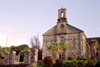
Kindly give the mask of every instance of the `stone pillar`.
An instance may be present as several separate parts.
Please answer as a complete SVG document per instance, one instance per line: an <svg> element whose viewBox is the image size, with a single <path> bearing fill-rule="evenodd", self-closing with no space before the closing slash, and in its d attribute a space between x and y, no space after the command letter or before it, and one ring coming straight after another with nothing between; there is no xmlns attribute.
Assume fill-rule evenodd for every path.
<svg viewBox="0 0 100 67"><path fill-rule="evenodd" d="M15 64L15 60L16 52L15 51L11 51L10 55L9 56L9 64Z"/></svg>
<svg viewBox="0 0 100 67"><path fill-rule="evenodd" d="M30 64L31 58L31 51L30 50L26 50L24 53L24 64Z"/></svg>
<svg viewBox="0 0 100 67"><path fill-rule="evenodd" d="M33 48L32 53L31 63L39 61L38 60L38 49L34 49Z"/></svg>
<svg viewBox="0 0 100 67"><path fill-rule="evenodd" d="M4 60L3 64L6 65L10 64L9 63L9 54L10 53L6 52L4 54Z"/></svg>

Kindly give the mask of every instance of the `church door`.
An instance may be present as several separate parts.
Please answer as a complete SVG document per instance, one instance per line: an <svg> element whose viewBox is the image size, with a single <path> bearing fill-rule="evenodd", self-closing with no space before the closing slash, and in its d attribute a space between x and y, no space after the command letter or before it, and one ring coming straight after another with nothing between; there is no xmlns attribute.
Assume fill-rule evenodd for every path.
<svg viewBox="0 0 100 67"><path fill-rule="evenodd" d="M60 51L59 55L59 59L64 60L65 60L65 53L63 52L61 53Z"/></svg>

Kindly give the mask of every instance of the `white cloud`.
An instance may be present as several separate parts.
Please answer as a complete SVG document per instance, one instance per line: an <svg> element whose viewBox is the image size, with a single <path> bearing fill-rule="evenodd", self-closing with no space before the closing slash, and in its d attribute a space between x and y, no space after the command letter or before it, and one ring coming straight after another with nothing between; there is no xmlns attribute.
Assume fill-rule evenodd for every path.
<svg viewBox="0 0 100 67"><path fill-rule="evenodd" d="M9 33L14 35L15 34L20 35L24 35L24 33L19 30L13 29L15 28L7 27L7 29Z"/></svg>
<svg viewBox="0 0 100 67"><path fill-rule="evenodd" d="M10 39L8 38L7 42L7 46L12 46L13 45L17 46L21 44L27 44L26 40L24 38L14 39ZM4 35L0 33L0 46L5 47L6 45L6 41L7 37Z"/></svg>

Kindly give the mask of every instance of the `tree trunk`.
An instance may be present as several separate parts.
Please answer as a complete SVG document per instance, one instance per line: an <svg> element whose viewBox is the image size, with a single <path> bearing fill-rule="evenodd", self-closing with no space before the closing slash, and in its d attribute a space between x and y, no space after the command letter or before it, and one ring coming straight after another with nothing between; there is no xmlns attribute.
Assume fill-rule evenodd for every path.
<svg viewBox="0 0 100 67"><path fill-rule="evenodd" d="M59 59L59 55L57 51L56 54L56 60Z"/></svg>
<svg viewBox="0 0 100 67"><path fill-rule="evenodd" d="M96 57L96 47L95 50L95 64L97 62Z"/></svg>

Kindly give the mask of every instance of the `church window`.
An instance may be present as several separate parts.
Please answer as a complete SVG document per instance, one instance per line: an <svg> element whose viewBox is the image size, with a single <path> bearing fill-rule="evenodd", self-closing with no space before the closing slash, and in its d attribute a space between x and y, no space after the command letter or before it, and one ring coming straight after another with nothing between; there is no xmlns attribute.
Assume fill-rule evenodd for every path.
<svg viewBox="0 0 100 67"><path fill-rule="evenodd" d="M61 37L60 40L60 42L65 42L65 38L63 37Z"/></svg>
<svg viewBox="0 0 100 67"><path fill-rule="evenodd" d="M62 25L61 23L61 29L65 28L64 27L63 23Z"/></svg>
<svg viewBox="0 0 100 67"><path fill-rule="evenodd" d="M61 13L61 17L63 17L63 10Z"/></svg>
<svg viewBox="0 0 100 67"><path fill-rule="evenodd" d="M76 48L76 45L75 38L73 38L73 48Z"/></svg>

